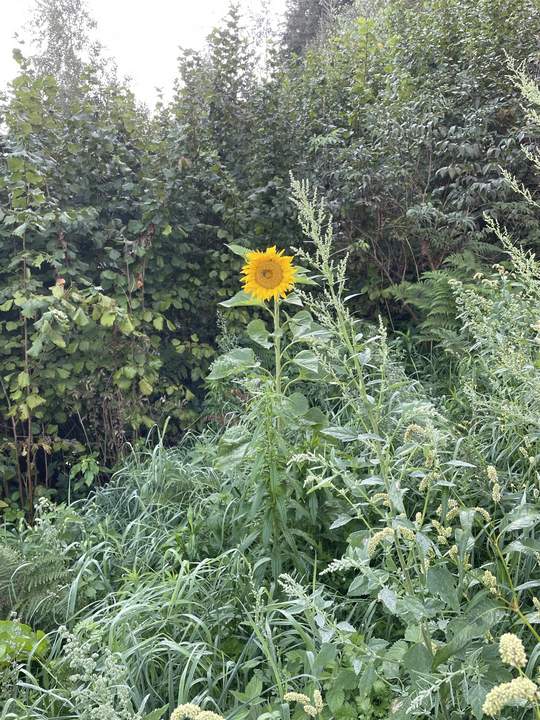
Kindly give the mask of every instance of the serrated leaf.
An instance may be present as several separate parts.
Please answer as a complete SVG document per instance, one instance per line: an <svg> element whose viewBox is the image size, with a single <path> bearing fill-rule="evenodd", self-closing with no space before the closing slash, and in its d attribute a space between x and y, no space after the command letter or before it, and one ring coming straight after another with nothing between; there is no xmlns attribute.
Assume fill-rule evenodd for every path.
<svg viewBox="0 0 540 720"><path fill-rule="evenodd" d="M12 231L12 234L18 237L23 237L27 229L28 225L26 222L20 225Z"/></svg>
<svg viewBox="0 0 540 720"><path fill-rule="evenodd" d="M410 648L405 654L403 658L403 663L407 670L411 678L412 683L415 685L421 682L421 676L428 674L431 670L432 664L432 656L423 643L418 643Z"/></svg>
<svg viewBox="0 0 540 720"><path fill-rule="evenodd" d="M207 378L211 381L219 380L237 375L245 371L258 365L252 348L237 348L216 359Z"/></svg>
<svg viewBox="0 0 540 720"><path fill-rule="evenodd" d="M309 270L306 268L301 266L295 265L296 272L295 279L295 283L312 286L319 285L316 281L309 276Z"/></svg>
<svg viewBox="0 0 540 720"><path fill-rule="evenodd" d="M291 412L296 416L304 416L308 412L310 408L308 399L301 392L296 392L287 398L287 404L289 407Z"/></svg>
<svg viewBox="0 0 540 720"><path fill-rule="evenodd" d="M385 653L383 663L383 672L386 678L391 679L399 677L399 670L401 662L408 649L408 645L406 641L401 639L395 642Z"/></svg>
<svg viewBox="0 0 540 720"><path fill-rule="evenodd" d="M132 321L130 316L123 318L119 324L119 327L122 333L126 335L130 335L135 329Z"/></svg>
<svg viewBox="0 0 540 720"><path fill-rule="evenodd" d="M164 714L170 706L166 705L162 707L154 710L150 712L143 716L142 720L161 720Z"/></svg>
<svg viewBox="0 0 540 720"><path fill-rule="evenodd" d="M76 311L73 317L73 321L78 327L82 327L86 326L89 322L88 317L84 311L80 306Z"/></svg>
<svg viewBox="0 0 540 720"><path fill-rule="evenodd" d="M303 303L300 297L297 293L293 292L290 292L286 297L282 299L282 302L292 305L302 307Z"/></svg>

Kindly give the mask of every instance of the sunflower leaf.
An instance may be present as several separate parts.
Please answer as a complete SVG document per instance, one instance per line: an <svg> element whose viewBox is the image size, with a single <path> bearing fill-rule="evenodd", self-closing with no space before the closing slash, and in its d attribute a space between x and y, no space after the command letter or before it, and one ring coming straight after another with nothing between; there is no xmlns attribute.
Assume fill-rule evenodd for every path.
<svg viewBox="0 0 540 720"><path fill-rule="evenodd" d="M271 348L273 344L271 340L270 334L264 322L260 319L255 319L250 322L247 327L247 333L252 341L265 348Z"/></svg>
<svg viewBox="0 0 540 720"><path fill-rule="evenodd" d="M248 252L250 252L249 248L244 247L236 244L227 244L227 247L235 254L241 257L245 258Z"/></svg>
<svg viewBox="0 0 540 720"><path fill-rule="evenodd" d="M297 354L293 360L294 363L304 370L314 374L318 373L319 368L319 364L317 356L313 352L309 350L303 350Z"/></svg>
<svg viewBox="0 0 540 720"><path fill-rule="evenodd" d="M212 381L219 380L240 375L247 370L259 366L252 348L235 348L235 349L219 357L214 363L211 371L207 377L207 380Z"/></svg>
<svg viewBox="0 0 540 720"><path fill-rule="evenodd" d="M236 295L229 299L218 304L228 308L238 307L253 306L264 307L264 302L257 299L251 295L243 291L239 291Z"/></svg>
<svg viewBox="0 0 540 720"><path fill-rule="evenodd" d="M284 298L283 298L282 302L302 307L303 305L302 301L300 297L297 293L293 292L291 292Z"/></svg>

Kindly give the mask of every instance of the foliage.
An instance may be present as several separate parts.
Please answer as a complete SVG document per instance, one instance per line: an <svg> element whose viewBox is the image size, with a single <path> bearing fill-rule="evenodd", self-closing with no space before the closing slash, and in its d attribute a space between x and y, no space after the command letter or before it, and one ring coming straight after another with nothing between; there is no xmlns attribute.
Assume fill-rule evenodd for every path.
<svg viewBox="0 0 540 720"><path fill-rule="evenodd" d="M312 3L290 2L286 32L263 57L242 26L239 10L233 8L201 52L183 51L174 99L150 114L115 75L93 42L93 23L83 2L72 0L40 0L33 28L39 51L27 61L17 52L21 70L1 104L0 180L0 318L2 373L0 400L2 491L9 504L32 508L34 495L81 496L92 483L108 477L128 442L137 443L153 424L168 418L171 441L201 418L203 379L216 352L219 325L215 306L233 293L239 262L224 246L233 243L249 248L303 244L288 198L288 171L311 180L326 198L334 218L336 247L350 251L349 276L355 303L366 317L389 311L398 327L412 317L426 339L440 341L439 320L453 333L454 303L447 279L464 275L501 254L483 214L505 223L513 235L534 248L538 239L538 221L528 202L499 175L501 164L526 188L533 187L532 162L519 151L534 141L515 86L504 70L508 47L518 62L534 64L539 14L532 0L489 2L424 0L413 7L399 0L382 3ZM227 318L228 332L239 336L247 315L242 308ZM67 13L70 25L57 21Z"/></svg>
<svg viewBox="0 0 540 720"><path fill-rule="evenodd" d="M36 45L34 60L40 74L54 76L64 90L68 93L76 88L85 70L85 62L91 61L94 66L100 64L102 70L104 63L100 55L100 45L93 38L97 25L89 13L84 0L36 0L29 25L32 42Z"/></svg>
<svg viewBox="0 0 540 720"><path fill-rule="evenodd" d="M7 533L0 538L0 557L2 561L0 572L0 607L3 611L10 610L22 615L30 621L38 614L43 620L58 611L58 604L63 598L63 591L71 576L66 561L67 546L63 539L61 528L74 520L73 515L68 511L61 513L55 506L51 506L45 498L41 498L37 505L33 523L23 541L19 533Z"/></svg>
<svg viewBox="0 0 540 720"><path fill-rule="evenodd" d="M47 644L44 638L44 633L41 631L34 633L30 627L15 621L4 620L0 622L0 664L3 668L12 662L22 660L26 657L34 654L38 657L44 654L47 649Z"/></svg>
<svg viewBox="0 0 540 720"><path fill-rule="evenodd" d="M0 598L4 644L0 720L222 720L368 720L539 719L539 578L538 370L540 271L534 253L539 209L532 185L540 161L534 148L540 93L520 64L501 74L504 45L511 42L521 60L532 60L531 39L518 28L539 21L529 2L483 3L427 1L415 6L395 0L357 18L343 17L298 60L275 57L266 75L257 68L234 9L202 53L184 53L175 101L149 119L124 88L87 75L67 93L24 61L3 113L1 283L4 491L31 503L33 514L23 517L6 507L0 534ZM294 286L266 303L237 288L250 247L294 247ZM141 441L141 428L170 414L172 431L194 420L194 410L181 404L205 384L207 425L167 448L165 431ZM403 302L417 314L418 329L395 333L375 312L382 302ZM38 496L54 473L57 490L72 483L73 495L56 504ZM120 460L108 483L82 495L104 468ZM286 179L290 165L319 182L292 180L292 203ZM221 354L215 352L218 304ZM126 439L137 441L121 459Z"/></svg>
<svg viewBox="0 0 540 720"><path fill-rule="evenodd" d="M300 54L327 28L335 14L348 5L352 4L352 0L317 0L313 1L301 0L288 0L283 41L286 50L290 53Z"/></svg>
<svg viewBox="0 0 540 720"><path fill-rule="evenodd" d="M241 308L255 316L247 327L248 344L230 348L214 362L207 380L217 399L219 385L233 389L238 402L229 405L226 426L188 437L177 450L165 449L162 437L137 452L107 486L69 508L42 507L36 527L21 522L17 531L5 527L5 544L18 549L21 567L43 545L62 547L67 574L54 609L20 607L24 618L51 632L48 656L16 664L3 718L91 718L105 707L111 718L226 717L232 720L286 720L308 716L329 720L431 717L441 720L496 715L505 720L538 717L536 674L539 612L537 567L539 511L536 463L536 331L532 319L539 282L537 262L527 251L516 249L495 225L511 263L465 284L451 283L462 325L458 338L467 351L448 397L430 397L429 387L407 374L398 345L382 324L367 324L351 310L346 258L334 253L334 225L308 183L293 181L293 201L309 244L298 250L295 290L270 306L242 292L223 303L226 313Z"/></svg>

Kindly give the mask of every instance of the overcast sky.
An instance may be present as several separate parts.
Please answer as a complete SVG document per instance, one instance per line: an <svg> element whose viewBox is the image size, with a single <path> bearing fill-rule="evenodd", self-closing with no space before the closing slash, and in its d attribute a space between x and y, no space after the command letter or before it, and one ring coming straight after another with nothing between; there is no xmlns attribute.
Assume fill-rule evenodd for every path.
<svg viewBox="0 0 540 720"><path fill-rule="evenodd" d="M87 0L89 10L98 23L97 36L107 49L108 55L116 58L120 73L131 77L134 90L140 99L153 106L156 96L155 87L161 87L168 95L175 75L179 47L200 48L209 32L227 12L230 0ZM18 0L11 2L0 0L1 9L0 26L0 88L4 88L6 84L15 74L16 66L12 58L12 51L16 44L13 38L28 19L33 0ZM268 0L274 13L282 13L287 0ZM255 6L258 0L244 0L245 5Z"/></svg>

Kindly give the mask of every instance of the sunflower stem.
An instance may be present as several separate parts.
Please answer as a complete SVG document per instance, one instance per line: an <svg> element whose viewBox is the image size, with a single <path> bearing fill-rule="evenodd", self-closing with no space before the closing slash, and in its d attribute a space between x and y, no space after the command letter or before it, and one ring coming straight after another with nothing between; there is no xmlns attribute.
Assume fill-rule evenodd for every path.
<svg viewBox="0 0 540 720"><path fill-rule="evenodd" d="M280 315L280 304L279 297L274 297L274 339L275 361L275 388L277 396L281 395L281 338Z"/></svg>

